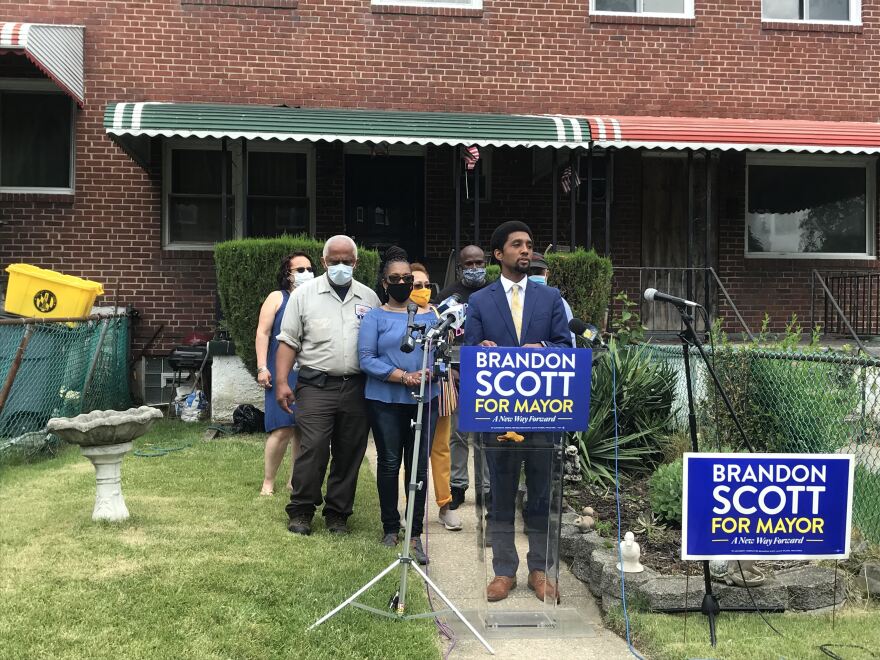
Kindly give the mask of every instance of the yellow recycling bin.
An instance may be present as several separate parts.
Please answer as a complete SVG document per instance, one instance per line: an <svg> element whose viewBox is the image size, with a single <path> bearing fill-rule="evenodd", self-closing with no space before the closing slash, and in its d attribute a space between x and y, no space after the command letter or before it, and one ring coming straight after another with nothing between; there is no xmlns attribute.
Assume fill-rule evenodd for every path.
<svg viewBox="0 0 880 660"><path fill-rule="evenodd" d="M9 274L5 304L6 312L28 317L58 318L87 316L90 312L96 297L104 293L103 286L99 283L26 264L11 264L5 269Z"/></svg>

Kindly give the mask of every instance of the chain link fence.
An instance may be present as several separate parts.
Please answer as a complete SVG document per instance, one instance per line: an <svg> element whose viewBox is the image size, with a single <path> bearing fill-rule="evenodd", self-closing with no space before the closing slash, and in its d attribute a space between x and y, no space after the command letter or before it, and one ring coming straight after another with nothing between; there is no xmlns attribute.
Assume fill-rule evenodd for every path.
<svg viewBox="0 0 880 660"><path fill-rule="evenodd" d="M853 521L866 539L880 544L880 360L869 357L856 357L824 352L776 352L753 347L727 345L716 350L706 349L711 361L753 448L759 452L823 453L852 453L855 457ZM698 352L692 348L690 360L697 409L700 451L728 451L745 450L741 438ZM680 346L648 345L646 355L670 365L678 373L676 397L678 432L688 433L686 385L683 354Z"/></svg>
<svg viewBox="0 0 880 660"><path fill-rule="evenodd" d="M125 316L112 316L75 323L47 321L34 322L0 321L0 461L14 455L27 457L53 447L59 441L45 432L46 422L53 417L68 417L98 409L126 409L130 404L128 369L129 333L129 318Z"/></svg>

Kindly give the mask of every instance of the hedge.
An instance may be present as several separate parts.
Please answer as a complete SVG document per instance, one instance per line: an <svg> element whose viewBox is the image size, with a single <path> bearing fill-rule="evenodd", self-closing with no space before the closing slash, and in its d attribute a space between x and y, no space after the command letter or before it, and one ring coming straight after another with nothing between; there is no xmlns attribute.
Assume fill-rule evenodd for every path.
<svg viewBox="0 0 880 660"><path fill-rule="evenodd" d="M256 375L256 359L254 342L260 308L268 294L278 288L276 279L279 265L283 257L295 251L302 251L310 256L316 268L315 276L323 274L321 263L323 243L308 236L299 235L267 239L247 239L227 241L217 244L214 251L219 296L226 326L236 346L236 351L252 374ZM380 260L377 251L359 247L358 254L358 263L353 276L372 289L376 284Z"/></svg>
<svg viewBox="0 0 880 660"><path fill-rule="evenodd" d="M612 264L608 258L598 256L594 250L579 249L571 253L550 253L544 255L550 271L550 285L556 287L572 308L573 316L598 327L604 327L604 315L610 299L612 276ZM495 281L500 275L500 268L496 263L487 267L487 282Z"/></svg>

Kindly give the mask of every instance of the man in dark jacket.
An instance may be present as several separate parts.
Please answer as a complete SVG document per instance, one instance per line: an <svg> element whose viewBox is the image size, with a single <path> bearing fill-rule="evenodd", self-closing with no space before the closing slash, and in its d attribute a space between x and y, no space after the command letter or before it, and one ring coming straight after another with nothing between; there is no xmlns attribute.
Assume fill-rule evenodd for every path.
<svg viewBox="0 0 880 660"><path fill-rule="evenodd" d="M487 587L488 601L503 600L515 586L519 559L514 542L515 503L520 478L521 466L525 464L527 491L526 531L529 543L527 562L529 571L528 585L542 602L547 598L558 602L557 586L547 580L547 558L548 519L551 497L552 460L554 443L560 439L553 434L526 433L523 442L502 441L496 434L481 434L489 469L491 493L489 532L493 553L494 578ZM465 327L465 344L485 346L552 347L571 347L571 335L559 290L529 281L528 276L532 255L532 236L529 227L522 222L510 221L499 226L492 235L491 244L493 257L501 263L501 277L495 282L470 296Z"/></svg>

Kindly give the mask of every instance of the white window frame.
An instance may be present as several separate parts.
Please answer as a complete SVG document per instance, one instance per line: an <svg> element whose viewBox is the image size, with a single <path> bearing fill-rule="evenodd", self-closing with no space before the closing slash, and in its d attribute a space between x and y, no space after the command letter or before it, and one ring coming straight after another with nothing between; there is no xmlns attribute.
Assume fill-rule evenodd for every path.
<svg viewBox="0 0 880 660"><path fill-rule="evenodd" d="M802 259L825 260L876 260L875 249L875 235L877 219L876 212L876 158L871 156L860 156L844 155L836 156L805 154L767 154L749 153L746 160L744 213L743 218L744 257L754 259ZM866 239L865 252L861 254L849 253L815 252L810 253L792 252L750 252L748 244L749 168L751 164L774 166L821 167L861 167L865 168L866 186Z"/></svg>
<svg viewBox="0 0 880 660"><path fill-rule="evenodd" d="M371 6L395 6L418 7L465 9L483 10L483 0L461 0L457 2L453 0L371 0Z"/></svg>
<svg viewBox="0 0 880 660"><path fill-rule="evenodd" d="M590 0L590 14L600 16L617 16L638 17L661 18L679 18L692 19L695 17L694 10L694 0L684 0L684 11L680 13L656 12L645 12L642 10L643 4L643 0L637 0L637 8L635 12L596 10L596 0Z"/></svg>
<svg viewBox="0 0 880 660"><path fill-rule="evenodd" d="M68 97L70 105L70 162L69 183L68 187L8 186L0 186L0 193L44 194L49 195L71 195L75 194L76 142L76 134L75 130L77 109L74 100ZM34 92L58 94L68 96L51 81L47 80L13 79L0 80L0 91L7 92Z"/></svg>
<svg viewBox="0 0 880 660"><path fill-rule="evenodd" d="M172 177L172 151L183 149L220 151L223 143L218 139L173 138L164 140L162 147L162 248L166 250L213 250L215 244L211 242L170 242L170 232L169 196ZM316 235L316 183L315 152L314 145L307 143L283 143L277 144L261 140L248 140L246 146L246 151L306 153L307 159L307 192L309 199L309 234ZM234 223L233 234L226 240L239 239L244 236L245 191L243 160L243 154L240 140L227 139L227 151L231 159L232 175L229 184L234 203L233 216Z"/></svg>
<svg viewBox="0 0 880 660"><path fill-rule="evenodd" d="M761 1L762 14L762 23L796 23L826 25L847 25L858 26L862 25L861 16L861 8L862 4L861 0L849 0L849 8L850 20L833 20L827 19L815 20L811 19L781 18L769 18L764 16L764 0ZM806 8L810 7L807 3Z"/></svg>

